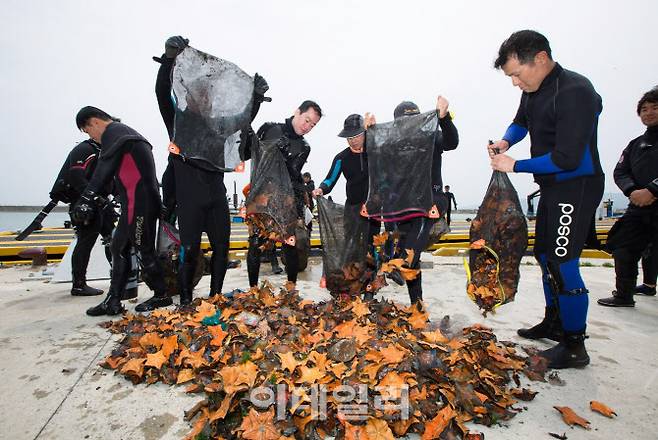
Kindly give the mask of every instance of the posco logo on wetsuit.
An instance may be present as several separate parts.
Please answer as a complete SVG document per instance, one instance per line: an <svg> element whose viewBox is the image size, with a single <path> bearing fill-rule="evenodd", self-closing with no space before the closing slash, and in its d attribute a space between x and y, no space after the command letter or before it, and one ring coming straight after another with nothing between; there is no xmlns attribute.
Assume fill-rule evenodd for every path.
<svg viewBox="0 0 658 440"><path fill-rule="evenodd" d="M573 204L563 203L558 204L561 210L561 214L559 221L560 226L557 227L558 236L556 239L555 255L562 258L568 254L567 247L570 241L568 237L571 231L570 226L573 220L571 215L574 210Z"/></svg>
<svg viewBox="0 0 658 440"><path fill-rule="evenodd" d="M138 216L136 217L135 238L135 245L140 248L142 240L143 225L144 217L142 216Z"/></svg>

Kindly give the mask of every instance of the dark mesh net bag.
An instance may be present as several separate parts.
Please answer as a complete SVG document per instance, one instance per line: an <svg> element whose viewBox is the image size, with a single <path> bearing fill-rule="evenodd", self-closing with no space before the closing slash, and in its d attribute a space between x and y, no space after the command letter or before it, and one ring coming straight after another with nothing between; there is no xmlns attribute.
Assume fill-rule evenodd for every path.
<svg viewBox="0 0 658 440"><path fill-rule="evenodd" d="M320 197L317 201L319 225L323 252L323 269L327 288L333 295L344 294L355 296L364 293L372 275L372 270L368 268L366 261L368 252L368 220L360 216L360 209L359 205L344 206Z"/></svg>
<svg viewBox="0 0 658 440"><path fill-rule="evenodd" d="M167 295L174 296L179 294L178 281L177 277L179 264L180 239L179 232L174 226L167 222L161 220L159 224L156 247L156 254L162 268L166 286ZM196 269L193 279L193 286L196 286L204 274L205 264L203 252L199 252Z"/></svg>
<svg viewBox="0 0 658 440"><path fill-rule="evenodd" d="M188 46L177 56L172 75L172 89L176 108L173 145L170 145L170 151L181 156L200 168L212 171L233 171L240 163L238 147L241 132L250 126L253 103L254 80L237 66L230 62L199 51Z"/></svg>
<svg viewBox="0 0 658 440"><path fill-rule="evenodd" d="M428 248L439 242L442 236L449 232L450 232L450 228L444 216L442 216L433 224L429 234L429 236L427 248Z"/></svg>
<svg viewBox="0 0 658 440"><path fill-rule="evenodd" d="M295 236L298 219L293 188L285 161L276 143L260 141L255 149L252 166L251 183L251 188L246 200L246 208L247 220L253 233L268 239L294 245L296 244Z"/></svg>
<svg viewBox="0 0 658 440"><path fill-rule="evenodd" d="M384 222L401 221L416 217L427 215L432 207L431 178L431 168L435 137L439 120L434 110L423 114L403 117L387 123L377 124L368 129L366 148L368 154L369 192L364 215Z"/></svg>
<svg viewBox="0 0 658 440"><path fill-rule="evenodd" d="M470 228L469 272L467 290L469 296L485 313L514 300L520 276L519 265L527 247L527 223L521 207L517 193L506 173L494 171L484 199Z"/></svg>

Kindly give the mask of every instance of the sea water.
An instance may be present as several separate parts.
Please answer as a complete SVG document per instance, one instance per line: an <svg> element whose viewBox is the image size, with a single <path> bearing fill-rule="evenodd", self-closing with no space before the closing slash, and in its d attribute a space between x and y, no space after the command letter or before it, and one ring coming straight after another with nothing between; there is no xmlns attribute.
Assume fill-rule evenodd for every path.
<svg viewBox="0 0 658 440"><path fill-rule="evenodd" d="M22 211L0 211L0 232L7 231L21 231L31 223L39 212L39 209L32 212ZM51 212L44 220L42 223L43 227L64 227L64 222L70 220L68 212Z"/></svg>

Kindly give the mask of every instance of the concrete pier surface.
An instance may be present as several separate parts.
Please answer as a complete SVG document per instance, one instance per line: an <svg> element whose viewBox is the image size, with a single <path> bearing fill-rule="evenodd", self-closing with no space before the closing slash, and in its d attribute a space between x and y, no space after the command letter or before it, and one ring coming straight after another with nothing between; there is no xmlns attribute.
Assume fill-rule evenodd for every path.
<svg viewBox="0 0 658 440"><path fill-rule="evenodd" d="M0 439L181 439L192 429L182 414L202 398L198 395L185 395L183 386L133 384L124 378L98 366L119 338L96 325L108 317L92 318L85 315L85 310L99 302L103 297L72 297L69 284L52 284L42 280L22 281L32 271L27 265L0 269L0 414ZM486 427L471 424L472 429L485 433L485 439L551 439L549 432L564 435L569 439L658 439L658 297L636 296L636 308L610 309L596 305L596 299L610 295L614 285L614 272L609 260L584 260L581 270L590 292L587 347L592 363L584 369L558 371L562 384L530 382L529 387L539 393L532 402L519 402L528 408L502 426ZM531 258L525 258L521 266L521 281L516 300L500 308L497 314L484 318L465 294L465 276L460 257L434 257L424 253L423 262L434 267L423 269L424 298L432 320L439 320L449 314L454 325L462 327L478 322L493 328L498 338L544 349L552 346L553 342L527 341L516 336L516 329L537 323L543 315L544 303L539 268ZM321 275L321 260L313 257L306 272L300 275L298 287L303 296L315 300L326 300L330 296L317 285ZM553 406L568 406L591 423L591 430L567 427ZM228 271L224 290L248 287L245 262L240 268ZM408 305L406 288L391 284L378 294ZM591 399L602 402L617 411L617 418L609 419L588 409ZM286 277L269 275L269 264L263 264L261 278L282 286ZM195 297L207 297L209 279L206 275L195 290ZM139 297L140 302L152 294L142 284ZM89 283L95 287L107 289L109 280ZM130 311L136 303L125 303Z"/></svg>

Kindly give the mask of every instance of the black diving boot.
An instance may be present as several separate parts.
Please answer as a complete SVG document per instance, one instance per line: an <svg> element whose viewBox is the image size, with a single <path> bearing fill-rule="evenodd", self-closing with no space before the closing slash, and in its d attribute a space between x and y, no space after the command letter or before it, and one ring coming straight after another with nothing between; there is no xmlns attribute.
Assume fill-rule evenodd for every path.
<svg viewBox="0 0 658 440"><path fill-rule="evenodd" d="M656 294L656 286L652 287L651 287L646 284L642 284L635 287L635 294L639 294L649 296L655 296Z"/></svg>
<svg viewBox="0 0 658 440"><path fill-rule="evenodd" d="M409 296L411 305L414 305L420 302L422 304L423 299L422 294L422 273L418 273L417 277L415 279L406 281Z"/></svg>
<svg viewBox="0 0 658 440"><path fill-rule="evenodd" d="M272 274L277 275L282 273L283 271L283 270L277 261L276 263L272 263Z"/></svg>
<svg viewBox="0 0 658 440"><path fill-rule="evenodd" d="M600 305L610 307L634 307L635 303L633 296L635 288L635 279L617 279L616 281L617 290L612 292L612 297L598 299L597 302Z"/></svg>
<svg viewBox="0 0 658 440"><path fill-rule="evenodd" d="M181 306L185 306L191 304L193 300L193 293L190 289L184 288L180 290L180 304Z"/></svg>
<svg viewBox="0 0 658 440"><path fill-rule="evenodd" d="M141 303L136 306L135 311L140 312L147 312L152 311L158 308L169 306L173 304L173 300L169 297L165 295L161 295L155 294L154 296L147 300Z"/></svg>
<svg viewBox="0 0 658 440"><path fill-rule="evenodd" d="M542 351L539 355L548 360L548 368L554 369L577 368L582 368L589 364L590 360L589 356L585 348L584 339L585 341L585 330L578 332L565 332L562 340L555 346L547 350Z"/></svg>
<svg viewBox="0 0 658 440"><path fill-rule="evenodd" d="M125 310L121 304L121 299L119 294L114 292L110 290L107 295L104 301L94 307L90 308L85 313L90 316L99 316L106 315L113 316L118 315L124 312Z"/></svg>
<svg viewBox="0 0 658 440"><path fill-rule="evenodd" d="M522 328L517 330L517 334L523 338L536 340L544 338L559 342L562 340L563 332L558 308L554 306L545 308L545 315L543 320L538 324L530 328Z"/></svg>
<svg viewBox="0 0 658 440"><path fill-rule="evenodd" d="M104 294L103 290L97 289L87 285L85 278L80 278L78 279L74 278L72 288L70 293L74 296L96 296Z"/></svg>
<svg viewBox="0 0 658 440"><path fill-rule="evenodd" d="M187 259L180 264L178 276L178 283L180 295L180 305L182 306L189 305L193 299L193 280L196 269L196 261L191 261Z"/></svg>

